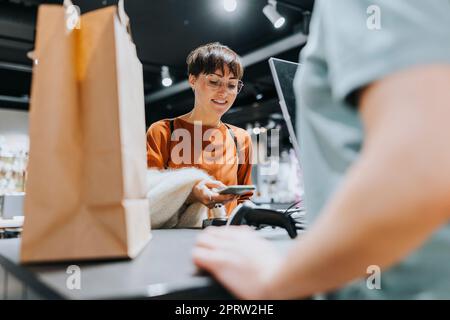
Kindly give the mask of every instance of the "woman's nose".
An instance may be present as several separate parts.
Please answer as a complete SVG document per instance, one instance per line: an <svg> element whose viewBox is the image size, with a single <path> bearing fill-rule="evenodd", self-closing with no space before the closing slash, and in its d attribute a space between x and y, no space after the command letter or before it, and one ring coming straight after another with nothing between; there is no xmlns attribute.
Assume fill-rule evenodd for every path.
<svg viewBox="0 0 450 320"><path fill-rule="evenodd" d="M222 83L219 87L218 89L218 93L225 95L227 93L227 89L225 84Z"/></svg>

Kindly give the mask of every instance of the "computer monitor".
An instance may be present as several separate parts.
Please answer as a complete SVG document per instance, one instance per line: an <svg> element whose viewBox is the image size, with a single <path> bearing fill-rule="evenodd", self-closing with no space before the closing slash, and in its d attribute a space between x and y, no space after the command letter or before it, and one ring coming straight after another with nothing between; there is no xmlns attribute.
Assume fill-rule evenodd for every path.
<svg viewBox="0 0 450 320"><path fill-rule="evenodd" d="M296 132L296 102L293 84L296 73L301 65L297 63L292 62L275 58L269 58L269 64L274 81L277 93L279 98L279 102L289 135L293 148L300 165L300 149Z"/></svg>

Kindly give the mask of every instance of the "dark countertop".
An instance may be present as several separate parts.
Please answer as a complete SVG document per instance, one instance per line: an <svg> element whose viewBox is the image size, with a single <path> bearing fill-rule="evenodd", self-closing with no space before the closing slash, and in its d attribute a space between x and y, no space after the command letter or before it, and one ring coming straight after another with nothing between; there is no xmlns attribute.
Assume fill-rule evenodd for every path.
<svg viewBox="0 0 450 320"><path fill-rule="evenodd" d="M0 240L0 264L9 272L24 283L47 298L88 299L164 298L196 299L219 298L231 298L227 291L206 274L198 274L196 268L192 262L191 253L198 230L194 229L171 229L169 230L152 230L153 238L143 251L133 260L85 262L72 262L52 264L30 265L20 265L19 260L20 239L10 239ZM271 239L284 253L292 242L283 229L264 229L259 231L263 237ZM76 265L80 267L81 273L81 290L69 290L65 284L70 275L66 272L69 265Z"/></svg>

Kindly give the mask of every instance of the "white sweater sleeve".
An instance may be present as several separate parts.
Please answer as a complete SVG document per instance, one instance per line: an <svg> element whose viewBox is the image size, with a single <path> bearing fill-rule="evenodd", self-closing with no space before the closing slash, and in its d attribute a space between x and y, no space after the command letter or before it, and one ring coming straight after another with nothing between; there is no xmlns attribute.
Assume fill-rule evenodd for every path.
<svg viewBox="0 0 450 320"><path fill-rule="evenodd" d="M200 180L210 178L204 171L194 168L184 168L180 169L171 169L165 170L149 169L147 172L147 182L148 186L147 193L147 197L149 200L151 229L166 228L184 228L201 227L202 220L207 218L207 207L199 203L194 203L185 209L183 205L196 182Z"/></svg>

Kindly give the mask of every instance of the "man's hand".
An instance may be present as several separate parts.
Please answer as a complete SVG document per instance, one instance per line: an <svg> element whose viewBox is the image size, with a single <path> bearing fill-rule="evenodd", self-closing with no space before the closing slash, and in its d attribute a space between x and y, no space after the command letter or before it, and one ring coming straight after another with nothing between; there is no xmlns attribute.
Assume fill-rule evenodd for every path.
<svg viewBox="0 0 450 320"><path fill-rule="evenodd" d="M384 270L403 259L414 250L418 248L437 230L450 221L450 151L448 147L450 108L450 65L426 65L398 72L369 85L361 94L359 109L364 126L365 138L362 152L306 234L297 240L281 264L272 247L248 231L224 230L220 227L215 230L201 235L194 251L194 261L197 266L206 270L239 298L265 299L276 298L288 299L305 297L337 289L351 281L367 275L367 267L375 264Z"/></svg>
<svg viewBox="0 0 450 320"><path fill-rule="evenodd" d="M240 299L269 299L274 297L273 293L268 291L268 286L271 282L273 276L280 265L281 259L274 247L266 240L259 237L255 231L246 226L231 226L227 227L209 227L199 235L196 245L193 251L193 258L196 266L210 273L229 290Z"/></svg>
<svg viewBox="0 0 450 320"><path fill-rule="evenodd" d="M188 204L199 202L203 204L209 208L214 208L214 205L218 203L224 204L233 200L238 196L232 195L220 195L213 189L218 188L222 188L227 187L222 182L208 179L203 179L196 183L193 188L186 202Z"/></svg>

